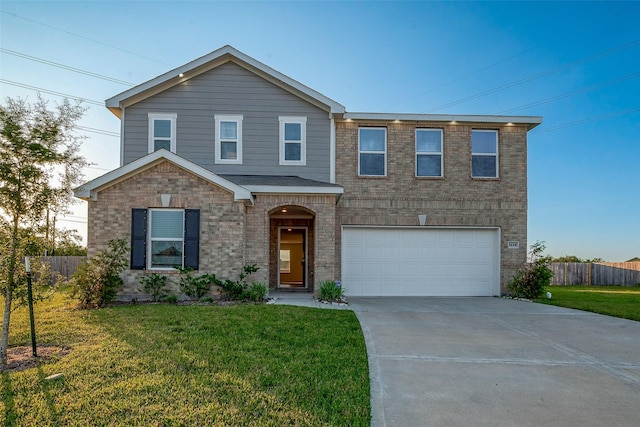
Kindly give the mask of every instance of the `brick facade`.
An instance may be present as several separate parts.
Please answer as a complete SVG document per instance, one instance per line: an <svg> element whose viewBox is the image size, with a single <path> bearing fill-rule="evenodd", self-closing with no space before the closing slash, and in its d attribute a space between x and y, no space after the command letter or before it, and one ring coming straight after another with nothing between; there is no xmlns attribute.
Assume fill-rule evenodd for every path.
<svg viewBox="0 0 640 427"><path fill-rule="evenodd" d="M92 256L106 248L109 240L122 238L131 243L131 209L136 208L162 208L161 194L172 194L168 208L183 208L200 209L200 268L198 273L214 273L220 279L236 278L245 264L256 264L260 269L248 279L252 281L263 281L273 288L277 286L277 247L277 236L272 225L271 214L279 212L282 207L304 208L310 219L284 221L281 225L302 225L308 228L308 289L313 291L318 280L335 279L335 195L256 195L254 206L235 201L232 193L208 182L166 160L100 191L96 200L89 201L88 255ZM133 298L142 300L150 298L141 291L140 278L146 271L127 269L124 274L125 285L119 292L119 300L129 301ZM160 271L169 276L170 292L181 295L177 284L178 275L174 270Z"/></svg>
<svg viewBox="0 0 640 427"><path fill-rule="evenodd" d="M506 292L506 285L517 268L526 260L527 236L527 166L526 126L496 126L424 122L412 122L338 121L336 125L336 160L336 182L344 187L344 195L340 198L336 212L336 260L341 260L341 225L418 226L418 214L427 214L427 226L499 227L501 231L501 291ZM358 128L366 126L383 127L387 129L387 177L358 177ZM419 128L437 128L443 130L444 178L415 177L415 130ZM471 177L471 129L487 129L498 130L499 178L481 179ZM507 241L520 241L520 249L507 249ZM336 274L340 276L340 262L336 261Z"/></svg>
<svg viewBox="0 0 640 427"><path fill-rule="evenodd" d="M131 243L131 208L147 208L162 207L160 194L171 194L169 208L187 208L200 209L200 273L213 273L222 278L235 278L245 262L245 226L246 208L243 203L235 202L231 193L196 176L169 162L163 162L115 184L99 192L97 200L89 201L88 255L91 256L106 248L110 239L123 238ZM127 269L124 274L124 287L119 292L119 300L129 300L134 297L140 300L149 298L141 289L140 278L146 271ZM174 270L161 272L170 276L171 293L179 294L177 283L178 276Z"/></svg>

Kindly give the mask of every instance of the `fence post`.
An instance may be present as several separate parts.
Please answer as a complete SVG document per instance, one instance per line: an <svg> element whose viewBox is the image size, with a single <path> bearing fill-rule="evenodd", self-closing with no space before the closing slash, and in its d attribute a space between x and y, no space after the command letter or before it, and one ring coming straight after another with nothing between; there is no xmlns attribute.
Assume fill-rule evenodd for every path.
<svg viewBox="0 0 640 427"><path fill-rule="evenodd" d="M567 286L568 267L568 263L566 261L564 264L564 286Z"/></svg>
<svg viewBox="0 0 640 427"><path fill-rule="evenodd" d="M593 263L589 263L587 269L588 286L592 286L592 273Z"/></svg>

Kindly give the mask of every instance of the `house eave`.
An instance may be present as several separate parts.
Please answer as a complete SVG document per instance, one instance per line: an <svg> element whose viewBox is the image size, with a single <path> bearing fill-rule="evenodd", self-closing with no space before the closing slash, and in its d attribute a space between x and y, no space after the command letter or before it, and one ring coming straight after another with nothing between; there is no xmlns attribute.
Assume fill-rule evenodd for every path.
<svg viewBox="0 0 640 427"><path fill-rule="evenodd" d="M525 126L530 130L541 124L542 120L542 116L512 116L490 115L469 115L447 114L425 114L403 113L380 113L358 112L346 112L342 117L342 121L378 121L401 122L412 122L451 123L475 123L480 124L511 125L515 126L518 125Z"/></svg>
<svg viewBox="0 0 640 427"><path fill-rule="evenodd" d="M129 106L177 85L228 62L232 62L260 76L282 88L333 114L341 114L345 112L345 107L337 102L243 53L228 45L227 45L148 81L132 88L106 100L105 105L111 112L120 118L122 108Z"/></svg>
<svg viewBox="0 0 640 427"><path fill-rule="evenodd" d="M234 194L234 201L253 204L253 197L250 191L243 187L233 183L177 155L166 150L162 149L154 152L94 179L75 189L74 190L74 196L84 200L97 200L99 192L143 171L148 169L164 161L168 161L204 180L212 184L216 185Z"/></svg>
<svg viewBox="0 0 640 427"><path fill-rule="evenodd" d="M261 185L245 185L242 187L254 194L311 194L340 195L344 193L344 188L335 186L327 187L318 186L316 187L308 186L283 186Z"/></svg>

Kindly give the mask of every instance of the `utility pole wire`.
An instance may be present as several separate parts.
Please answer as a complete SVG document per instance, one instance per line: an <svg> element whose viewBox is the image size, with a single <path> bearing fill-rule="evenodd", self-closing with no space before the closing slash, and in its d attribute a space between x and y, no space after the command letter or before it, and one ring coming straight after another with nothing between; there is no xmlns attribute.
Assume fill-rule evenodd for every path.
<svg viewBox="0 0 640 427"><path fill-rule="evenodd" d="M557 130L576 125L594 122L606 119L625 115L640 111L640 107L633 107L628 109L615 112L608 113L598 116L596 116L562 124L560 124L539 130L536 130L529 133L529 135L534 135L542 133L549 132Z"/></svg>
<svg viewBox="0 0 640 427"><path fill-rule="evenodd" d="M615 53L635 47L640 45L640 39L621 46L570 62L561 66L514 81L501 86L478 93L478 94L467 97L426 110L425 113L436 111L444 108L456 105L491 94L510 88L517 86L521 84L536 80L576 66L585 64Z"/></svg>
<svg viewBox="0 0 640 427"><path fill-rule="evenodd" d="M640 77L640 72L622 77L586 87L578 90L559 95L541 100L518 107L506 110L496 113L498 115L509 113L544 104L552 102L557 100L575 96L576 95L610 86Z"/></svg>
<svg viewBox="0 0 640 427"><path fill-rule="evenodd" d="M13 13L6 11L2 10L1 12L10 16L34 23L66 34L70 35L104 46L121 51L128 54L132 55L154 62L173 67L173 65L150 57L144 56L132 51L127 50L117 46L112 45L84 36L59 28Z"/></svg>
<svg viewBox="0 0 640 427"><path fill-rule="evenodd" d="M40 58L28 55L0 47L0 52L30 60L48 65L70 71L112 82L132 87L132 86L136 86L132 83L128 82L117 79L99 74L84 70L72 67L62 64L50 61Z"/></svg>
<svg viewBox="0 0 640 427"><path fill-rule="evenodd" d="M0 83L2 83L10 85L28 89L59 96L77 100L81 102L85 102L91 104L103 107L105 103L94 100L84 98L63 93L49 90L12 81L4 79L0 79Z"/></svg>

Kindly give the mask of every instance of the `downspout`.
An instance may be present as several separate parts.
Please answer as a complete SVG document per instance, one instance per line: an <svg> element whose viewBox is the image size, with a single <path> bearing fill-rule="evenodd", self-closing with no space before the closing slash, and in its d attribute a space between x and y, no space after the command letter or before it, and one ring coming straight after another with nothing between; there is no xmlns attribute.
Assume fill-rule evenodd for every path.
<svg viewBox="0 0 640 427"><path fill-rule="evenodd" d="M120 166L121 168L124 164L124 135L125 113L125 107L122 107L121 110L122 111L120 119L121 120L120 129Z"/></svg>
<svg viewBox="0 0 640 427"><path fill-rule="evenodd" d="M336 169L335 171L336 151L336 138L335 121L334 117L332 113L330 113L330 179L329 183L335 183Z"/></svg>

